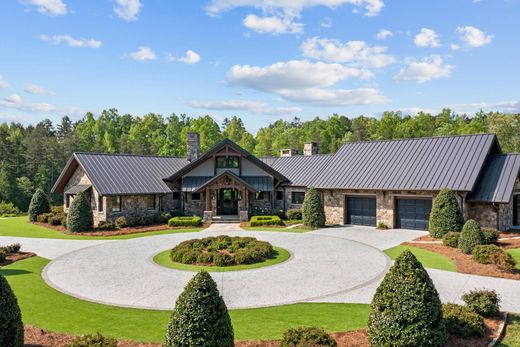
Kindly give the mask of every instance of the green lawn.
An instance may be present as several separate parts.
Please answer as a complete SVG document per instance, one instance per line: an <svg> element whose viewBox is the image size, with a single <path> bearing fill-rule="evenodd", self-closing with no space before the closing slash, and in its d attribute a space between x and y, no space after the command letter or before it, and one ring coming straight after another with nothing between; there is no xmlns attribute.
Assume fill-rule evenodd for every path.
<svg viewBox="0 0 520 347"><path fill-rule="evenodd" d="M57 291L48 286L41 277L41 270L50 261L39 257L33 257L10 265L1 269L18 298L24 322L37 327L53 331L80 335L98 332L115 338L159 343L164 341L164 337L170 312L123 308L98 304L77 299ZM284 330L290 327L301 326L321 326L330 332L353 330L366 327L369 309L369 305L361 304L348 304L308 303L265 308L234 310L230 311L236 339L275 339L280 338Z"/></svg>
<svg viewBox="0 0 520 347"><path fill-rule="evenodd" d="M194 232L202 230L202 228L173 229L146 232L114 236L79 236L66 234L52 229L33 224L28 222L28 216L22 217L15 217L0 219L0 236L10 236L34 238L65 239L87 240L98 239L108 240L115 239L129 239L141 237L176 233L187 232Z"/></svg>
<svg viewBox="0 0 520 347"><path fill-rule="evenodd" d="M241 227L242 229L252 231L271 231L280 232L278 231L287 232L301 233L310 231L315 230L315 229L302 226L300 227L289 228L281 226L279 227L266 226L262 227L256 227L244 226L246 227Z"/></svg>
<svg viewBox="0 0 520 347"><path fill-rule="evenodd" d="M506 328L506 332L505 336L501 342L498 346L501 347L515 347L520 346L520 314L509 314L508 319L508 324Z"/></svg>
<svg viewBox="0 0 520 347"><path fill-rule="evenodd" d="M516 269L519 270L520 270L520 248L515 248L517 249L511 249L506 251L515 259L516 263Z"/></svg>
<svg viewBox="0 0 520 347"><path fill-rule="evenodd" d="M274 251L273 257L262 262L252 264L248 264L232 266L225 266L221 267L217 266L209 266L205 267L201 266L173 262L170 257L170 250L167 250L156 255L153 260L159 265L174 269L188 271L194 271L196 272L204 269L209 272L219 272L236 271L254 269L273 265L281 263L289 259L290 253L285 249L277 247L273 247Z"/></svg>
<svg viewBox="0 0 520 347"><path fill-rule="evenodd" d="M410 250L414 254L424 267L443 270L447 271L456 272L456 267L453 261L447 257L434 252L429 251L421 249L416 247L404 245L400 245L395 247L388 249L384 251L391 259L395 260L402 252L406 250Z"/></svg>

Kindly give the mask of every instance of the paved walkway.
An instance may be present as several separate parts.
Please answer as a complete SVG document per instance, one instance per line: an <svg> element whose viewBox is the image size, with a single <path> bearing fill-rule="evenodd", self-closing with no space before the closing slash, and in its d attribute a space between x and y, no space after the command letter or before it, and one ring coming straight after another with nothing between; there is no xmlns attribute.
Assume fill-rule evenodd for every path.
<svg viewBox="0 0 520 347"><path fill-rule="evenodd" d="M214 224L209 228L199 233L163 235L116 241L64 240L0 237L0 245L17 242L22 243L22 249L35 252L43 257L54 259L44 271L45 280L52 286L71 295L88 300L122 306L159 309L171 309L178 295L194 273L164 268L152 262L154 255L184 240L222 234L252 236L289 250L293 256L287 261L270 267L236 272L212 273L229 308L268 306L299 302L340 302L369 303L384 274L391 263L381 251L422 235L424 232L404 230L377 231L373 228L363 227L345 227L329 228L307 233L243 231L236 225ZM462 293L475 288L495 289L502 297L502 309L520 313L520 281L486 277L428 269L442 300L446 302L459 302Z"/></svg>

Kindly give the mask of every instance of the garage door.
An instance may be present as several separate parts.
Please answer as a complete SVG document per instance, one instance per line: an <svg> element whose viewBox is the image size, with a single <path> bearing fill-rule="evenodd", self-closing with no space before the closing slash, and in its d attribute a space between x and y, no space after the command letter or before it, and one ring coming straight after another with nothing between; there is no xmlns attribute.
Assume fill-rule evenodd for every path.
<svg viewBox="0 0 520 347"><path fill-rule="evenodd" d="M376 225L376 201L375 197L346 197L346 207L347 211L346 216L347 224L374 226Z"/></svg>
<svg viewBox="0 0 520 347"><path fill-rule="evenodd" d="M396 201L396 227L405 229L428 230L428 225L429 217L432 205L432 199L412 199L398 198Z"/></svg>

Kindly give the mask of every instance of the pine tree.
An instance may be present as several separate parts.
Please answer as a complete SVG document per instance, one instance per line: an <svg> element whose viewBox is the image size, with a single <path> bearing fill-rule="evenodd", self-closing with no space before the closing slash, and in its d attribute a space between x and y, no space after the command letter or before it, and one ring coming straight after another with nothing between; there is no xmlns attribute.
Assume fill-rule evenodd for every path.
<svg viewBox="0 0 520 347"><path fill-rule="evenodd" d="M166 347L189 347L193 346L204 347L215 347L213 346L225 347L234 346L234 337L233 330L229 314L226 306L218 291L216 283L206 271L201 271L192 278L178 298L170 321L166 338Z"/></svg>
<svg viewBox="0 0 520 347"><path fill-rule="evenodd" d="M319 228L325 226L325 216L323 204L321 197L318 191L314 188L310 188L307 192L303 204L303 222L305 226L314 227Z"/></svg>
<svg viewBox="0 0 520 347"><path fill-rule="evenodd" d="M20 310L18 304L17 299L7 281L0 272L0 346L21 347L24 345L24 329Z"/></svg>

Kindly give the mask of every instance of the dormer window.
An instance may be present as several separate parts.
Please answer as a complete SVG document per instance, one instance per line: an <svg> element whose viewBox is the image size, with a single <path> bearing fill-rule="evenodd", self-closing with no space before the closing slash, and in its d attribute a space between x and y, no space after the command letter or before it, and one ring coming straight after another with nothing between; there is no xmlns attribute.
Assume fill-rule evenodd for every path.
<svg viewBox="0 0 520 347"><path fill-rule="evenodd" d="M217 157L217 163L216 161L217 168L238 168L239 166L239 157L235 156L219 156L221 157Z"/></svg>

